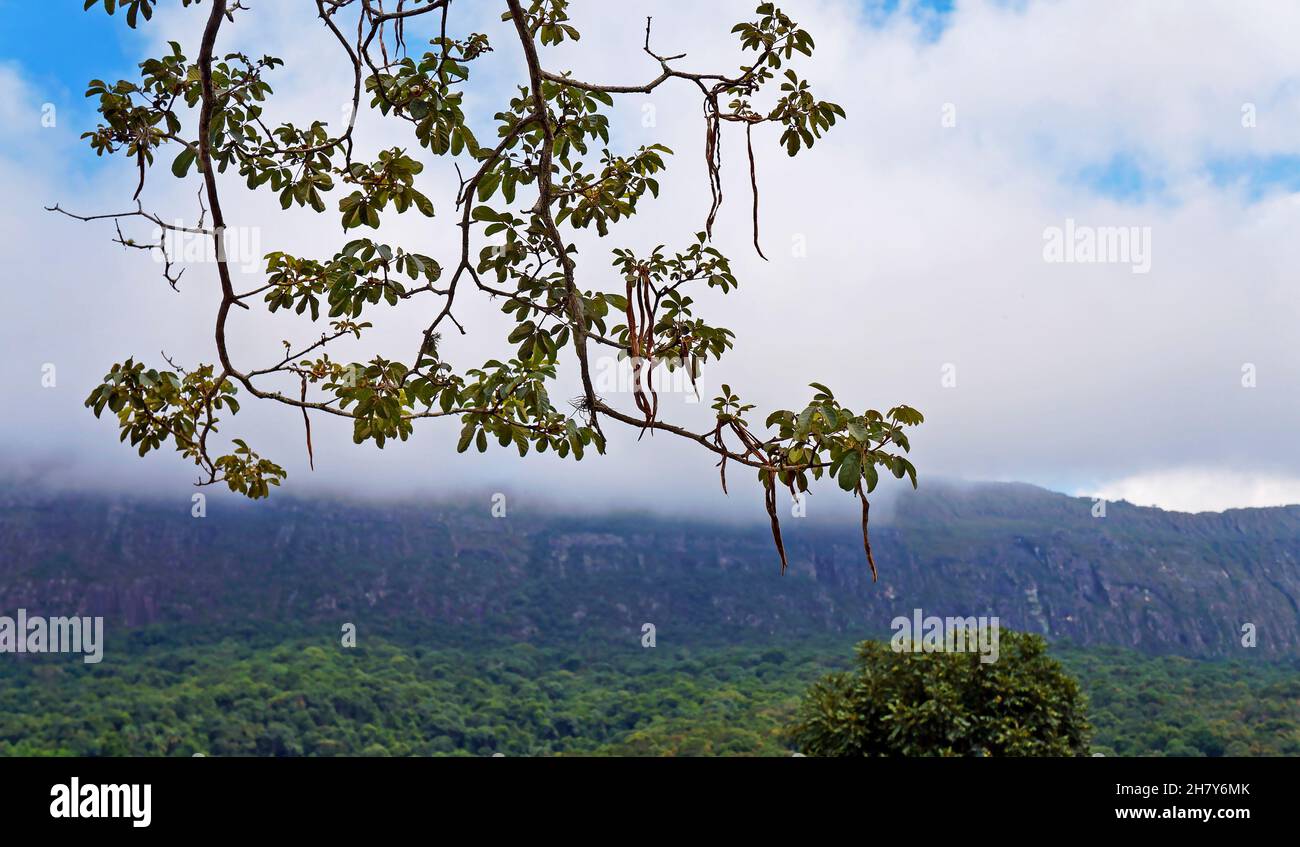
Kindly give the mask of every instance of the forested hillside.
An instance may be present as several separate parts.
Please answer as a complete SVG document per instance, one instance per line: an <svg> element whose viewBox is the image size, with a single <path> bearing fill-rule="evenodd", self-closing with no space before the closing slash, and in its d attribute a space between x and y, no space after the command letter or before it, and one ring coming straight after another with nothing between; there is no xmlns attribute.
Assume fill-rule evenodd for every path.
<svg viewBox="0 0 1300 847"><path fill-rule="evenodd" d="M493 755L608 754L631 755L791 755L785 734L802 693L823 672L848 666L851 642L809 641L788 645L762 645L537 647L529 644L454 643L431 636L360 638L355 649L343 649L333 634L254 630L217 634L170 627L120 638L99 666L48 656L0 663L0 755ZM1093 750L1108 755L1300 755L1300 664L1214 661L1144 657L1126 650L1055 650L1092 702Z"/></svg>
<svg viewBox="0 0 1300 847"><path fill-rule="evenodd" d="M515 510L506 519L492 519L486 500L477 508L408 503L378 506L288 500L256 505L213 503L206 518L192 518L188 499L170 503L48 495L10 489L0 494L0 609L104 615L109 634L151 623L312 622L337 627L348 620L373 634L394 624L484 628L500 636L539 643L638 639L642 623L654 623L662 638L680 647L708 637L735 644L757 635L859 637L888 634L889 621L918 607L939 615L998 615L1002 625L1084 645L1113 644L1147 653L1234 657L1294 655L1300 648L1300 506L1191 516L1111 503L1104 518L1093 518L1091 502L1021 485L991 485L957 489L934 485L899 501L891 522L879 521L872 533L881 581L872 584L857 532L796 519L785 520L792 571L782 578L767 529L637 517L546 517ZM1243 648L1241 627L1254 623L1259 646Z"/></svg>
<svg viewBox="0 0 1300 847"><path fill-rule="evenodd" d="M489 510L408 505L368 506L286 500L253 506L215 502L204 519L190 516L188 499L175 504L4 490L0 526L0 613L104 615L104 662L88 665L69 655L0 657L0 753L103 755L755 754L790 755L786 731L803 691L821 674L848 665L856 641L889 635L889 620L919 607L936 615L998 615L1003 626L1043 633L1090 699L1094 749L1109 755L1300 755L1300 639L1294 598L1300 595L1300 508L1262 509L1196 517L1109 503L1106 518L1092 518L1091 503L1024 486L924 489L873 531L881 579L872 584L857 534L787 519L792 571L782 578L765 528L621 517L490 516ZM1259 647L1242 647L1240 625L1256 624ZM343 625L355 625L356 647L343 646ZM642 625L654 625L654 647L643 646Z"/></svg>

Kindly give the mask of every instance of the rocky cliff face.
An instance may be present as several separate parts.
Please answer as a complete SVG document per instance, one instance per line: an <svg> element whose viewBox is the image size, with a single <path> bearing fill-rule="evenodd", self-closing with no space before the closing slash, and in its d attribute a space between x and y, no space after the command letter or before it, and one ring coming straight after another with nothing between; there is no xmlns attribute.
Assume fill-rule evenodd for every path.
<svg viewBox="0 0 1300 847"><path fill-rule="evenodd" d="M99 497L0 492L0 615L24 606L33 614L103 615L110 630L163 622L217 624L267 621L368 626L435 624L542 640L633 636L653 622L660 644L710 637L739 640L752 633L888 635L890 620L918 608L938 616L997 615L1002 625L1086 644L1110 643L1156 653L1243 655L1242 625L1254 624L1260 653L1300 653L1300 507L1232 511L1218 515L1186 515L1111 503L1104 518L1093 518L1090 502L1017 484L955 488L933 486L900 501L893 521L872 531L881 580L873 585L853 527L829 528L793 519L784 521L792 569L782 578L767 529L628 518L493 519L486 513L398 506L381 507L287 501L215 509L203 520L190 517L188 500L178 506Z"/></svg>

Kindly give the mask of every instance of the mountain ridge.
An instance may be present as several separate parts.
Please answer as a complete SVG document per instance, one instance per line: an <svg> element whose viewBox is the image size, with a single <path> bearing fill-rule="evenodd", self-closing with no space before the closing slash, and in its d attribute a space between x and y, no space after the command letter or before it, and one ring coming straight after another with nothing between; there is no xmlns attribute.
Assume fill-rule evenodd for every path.
<svg viewBox="0 0 1300 847"><path fill-rule="evenodd" d="M792 570L781 578L770 535L761 527L633 515L529 515L514 507L503 520L481 507L283 499L229 508L224 500L203 519L190 517L189 506L132 497L0 489L0 608L103 615L109 627L132 628L161 623L221 623L294 620L336 626L347 620L380 628L402 623L491 631L521 640L636 639L644 623L654 623L662 638L888 634L890 620L918 608L939 616L997 615L1002 625L1084 645L1113 644L1156 654L1223 656L1295 654L1300 645L1300 505L1191 514L1109 501L1105 517L1093 517L1093 502L1020 483L933 485L893 502L891 520L873 522L872 541L882 576L872 584L856 529L785 516L782 522ZM1242 647L1242 626L1254 624L1258 648Z"/></svg>

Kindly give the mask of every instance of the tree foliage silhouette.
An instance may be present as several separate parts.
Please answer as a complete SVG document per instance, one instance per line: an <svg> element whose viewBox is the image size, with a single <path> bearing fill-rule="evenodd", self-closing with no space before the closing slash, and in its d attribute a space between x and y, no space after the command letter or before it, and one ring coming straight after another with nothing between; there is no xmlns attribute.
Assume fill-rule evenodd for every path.
<svg viewBox="0 0 1300 847"><path fill-rule="evenodd" d="M734 334L696 315L692 287L730 292L739 285L727 258L711 244L723 193L720 173L724 124L744 128L753 194L753 243L759 254L759 203L752 135L772 124L789 156L811 146L845 114L838 105L817 99L790 63L815 51L813 37L771 2L731 30L750 62L731 73L691 73L652 49L649 19L642 50L658 70L645 84L605 85L545 69L541 51L580 38L564 0L506 0L503 17L527 68L527 80L495 116L495 138L482 143L467 122L462 103L475 61L496 48L483 33L454 34L456 0L316 0L312 16L330 30L353 79L349 124L335 135L323 120L301 125L271 119L269 81L282 60L216 50L224 25L252 11L239 0L208 0L206 24L193 61L175 41L169 54L142 62L139 81L91 82L86 95L98 98L99 126L84 136L97 154L125 156L140 175L132 211L70 217L114 220L119 244L162 253L168 284L181 283L166 241L169 232L212 239L221 294L215 317L215 362L157 368L132 358L115 365L85 401L98 417L107 408L141 456L168 443L201 470L200 485L220 483L252 498L264 497L287 473L238 437L219 447L218 424L240 412L239 394L298 410L312 460L312 415L350 418L356 443L407 440L419 420L446 418L460 422L459 451L498 445L580 459L591 449L604 453L606 422L688 438L717 457L723 490L729 462L753 470L761 483L783 572L787 562L775 505L778 486L797 496L826 474L860 499L865 553L875 575L868 533L869 501L881 470L916 482L905 429L923 421L909 406L852 412L819 382L803 409L773 411L760 429L749 419L754 408L725 384L713 403L713 426L695 431L663 419L653 378L657 369L684 369L693 385L700 366L729 352ZM671 82L695 87L703 100L706 172L713 198L702 229L679 250L612 250L623 284L612 292L590 286L573 241L576 231L593 228L602 237L656 195L670 149L654 143L623 154L609 150L609 111L618 95L647 94ZM264 283L240 292L230 269L222 198L235 172L250 190L273 191L285 211L297 206L334 214L355 238L328 258L268 253ZM446 267L430 255L377 239L382 219L406 212L433 218L435 205L415 184L429 157L451 158L460 177L454 200L461 249ZM505 340L511 353L460 371L439 350L444 330L464 332L454 308L469 288L498 299L516 324ZM282 358L250 368L230 347L227 331L233 317L259 299L269 312L289 311L326 330L286 347ZM424 308L431 317L406 360L335 361L328 352L335 341L366 336L371 309ZM199 216L193 225L173 223L142 206L139 194L160 155L176 179L201 179ZM363 107L404 125L420 149L394 147L363 156L352 135ZM632 360L631 409L598 395L590 372L594 348ZM576 363L583 394L571 403L554 405L547 390L566 355ZM152 17L157 0L86 0L134 27ZM438 33L420 57L408 52L407 31L426 15ZM159 239L146 243L124 235L121 223L153 224Z"/></svg>

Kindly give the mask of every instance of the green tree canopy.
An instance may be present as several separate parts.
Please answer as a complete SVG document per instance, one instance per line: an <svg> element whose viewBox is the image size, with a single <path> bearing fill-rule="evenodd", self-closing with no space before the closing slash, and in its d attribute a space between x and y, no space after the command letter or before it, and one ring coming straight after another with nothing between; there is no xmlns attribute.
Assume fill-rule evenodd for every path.
<svg viewBox="0 0 1300 847"><path fill-rule="evenodd" d="M855 670L832 674L810 687L789 735L801 753L819 756L928 756L945 755L1036 756L1087 756L1091 730L1078 684L1048 655L1046 642L1038 635L1001 631L998 660L982 664L980 652L895 652L888 644L866 641L857 646Z"/></svg>

